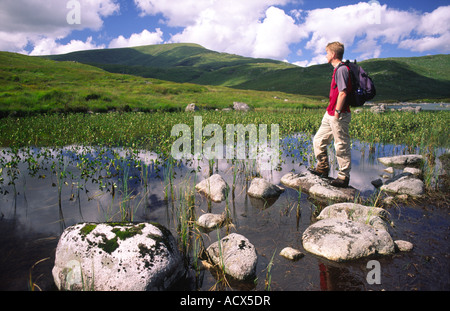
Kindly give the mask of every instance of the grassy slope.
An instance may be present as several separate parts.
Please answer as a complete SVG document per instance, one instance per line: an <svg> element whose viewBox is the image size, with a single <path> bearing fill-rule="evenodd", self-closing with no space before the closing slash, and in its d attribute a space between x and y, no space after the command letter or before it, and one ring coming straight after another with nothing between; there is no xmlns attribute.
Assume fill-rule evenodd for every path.
<svg viewBox="0 0 450 311"><path fill-rule="evenodd" d="M277 61L266 59L256 59L215 52L194 44L167 44L130 48L84 51L61 55L47 56L56 60L72 60L93 65L111 72L123 73L178 82L187 82L205 85L216 85L232 87L240 89L248 89L268 91L278 91L295 94L313 95L326 97L328 92L331 70L331 66L326 64L303 68ZM376 101L439 100L450 100L450 55L434 55L424 57L375 59L361 62L362 67L373 77L378 93Z"/></svg>
<svg viewBox="0 0 450 311"><path fill-rule="evenodd" d="M243 101L254 107L294 108L323 105L318 98L274 92L263 92L232 89L217 86L213 87L186 83L178 83L121 74L110 73L96 67L70 61L59 62L46 59L5 52L0 52L0 116L8 115L13 112L20 115L29 113L86 111L103 112L114 109L123 111L136 110L143 111L166 110L184 110L186 105L193 102L209 109L231 107L234 101ZM283 99L274 99L275 96ZM283 101L287 97L289 101Z"/></svg>

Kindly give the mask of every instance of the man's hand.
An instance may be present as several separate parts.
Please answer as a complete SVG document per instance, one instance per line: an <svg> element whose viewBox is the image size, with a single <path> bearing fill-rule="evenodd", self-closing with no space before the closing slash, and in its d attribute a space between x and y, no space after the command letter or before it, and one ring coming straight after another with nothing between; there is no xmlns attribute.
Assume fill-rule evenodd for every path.
<svg viewBox="0 0 450 311"><path fill-rule="evenodd" d="M339 92L336 105L335 117L338 119L340 118L340 114L337 112L340 111L343 109L347 94L347 90L346 89L343 91Z"/></svg>

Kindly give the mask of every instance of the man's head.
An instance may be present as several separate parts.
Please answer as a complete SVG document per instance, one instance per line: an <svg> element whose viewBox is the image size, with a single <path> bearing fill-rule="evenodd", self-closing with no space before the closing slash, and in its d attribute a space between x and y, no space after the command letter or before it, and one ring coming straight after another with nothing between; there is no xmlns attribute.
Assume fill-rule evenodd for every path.
<svg viewBox="0 0 450 311"><path fill-rule="evenodd" d="M329 43L326 48L327 55L326 55L328 63L332 63L334 61L332 60L337 60L342 61L344 53L344 46L342 43L338 42L331 42L333 43Z"/></svg>

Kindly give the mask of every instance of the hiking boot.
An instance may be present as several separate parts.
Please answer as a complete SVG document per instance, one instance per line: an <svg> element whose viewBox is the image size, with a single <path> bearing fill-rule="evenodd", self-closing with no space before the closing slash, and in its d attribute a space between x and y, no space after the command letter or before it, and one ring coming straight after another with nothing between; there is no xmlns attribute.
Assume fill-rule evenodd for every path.
<svg viewBox="0 0 450 311"><path fill-rule="evenodd" d="M308 168L308 170L309 172L322 178L327 178L329 174L329 169L312 168Z"/></svg>
<svg viewBox="0 0 450 311"><path fill-rule="evenodd" d="M347 176L345 179L337 178L332 181L331 181L330 185L335 187L342 188L347 188L349 185L349 179Z"/></svg>

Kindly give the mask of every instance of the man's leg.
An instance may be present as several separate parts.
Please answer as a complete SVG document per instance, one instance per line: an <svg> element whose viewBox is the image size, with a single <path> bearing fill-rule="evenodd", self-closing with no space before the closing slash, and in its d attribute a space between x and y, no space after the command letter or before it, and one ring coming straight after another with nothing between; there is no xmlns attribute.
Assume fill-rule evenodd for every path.
<svg viewBox="0 0 450 311"><path fill-rule="evenodd" d="M349 126L351 119L351 113L343 113L340 120L335 119L331 121L331 125L333 133L336 156L339 166L338 179L346 181L343 185L347 186L350 178L351 162L351 142L349 132Z"/></svg>
<svg viewBox="0 0 450 311"><path fill-rule="evenodd" d="M327 150L327 146L331 143L333 136L332 129L330 125L328 113L325 113L320 127L314 138L313 142L314 152L316 158L318 162L315 170L311 170L311 172L317 175L328 176L329 168L329 163Z"/></svg>

